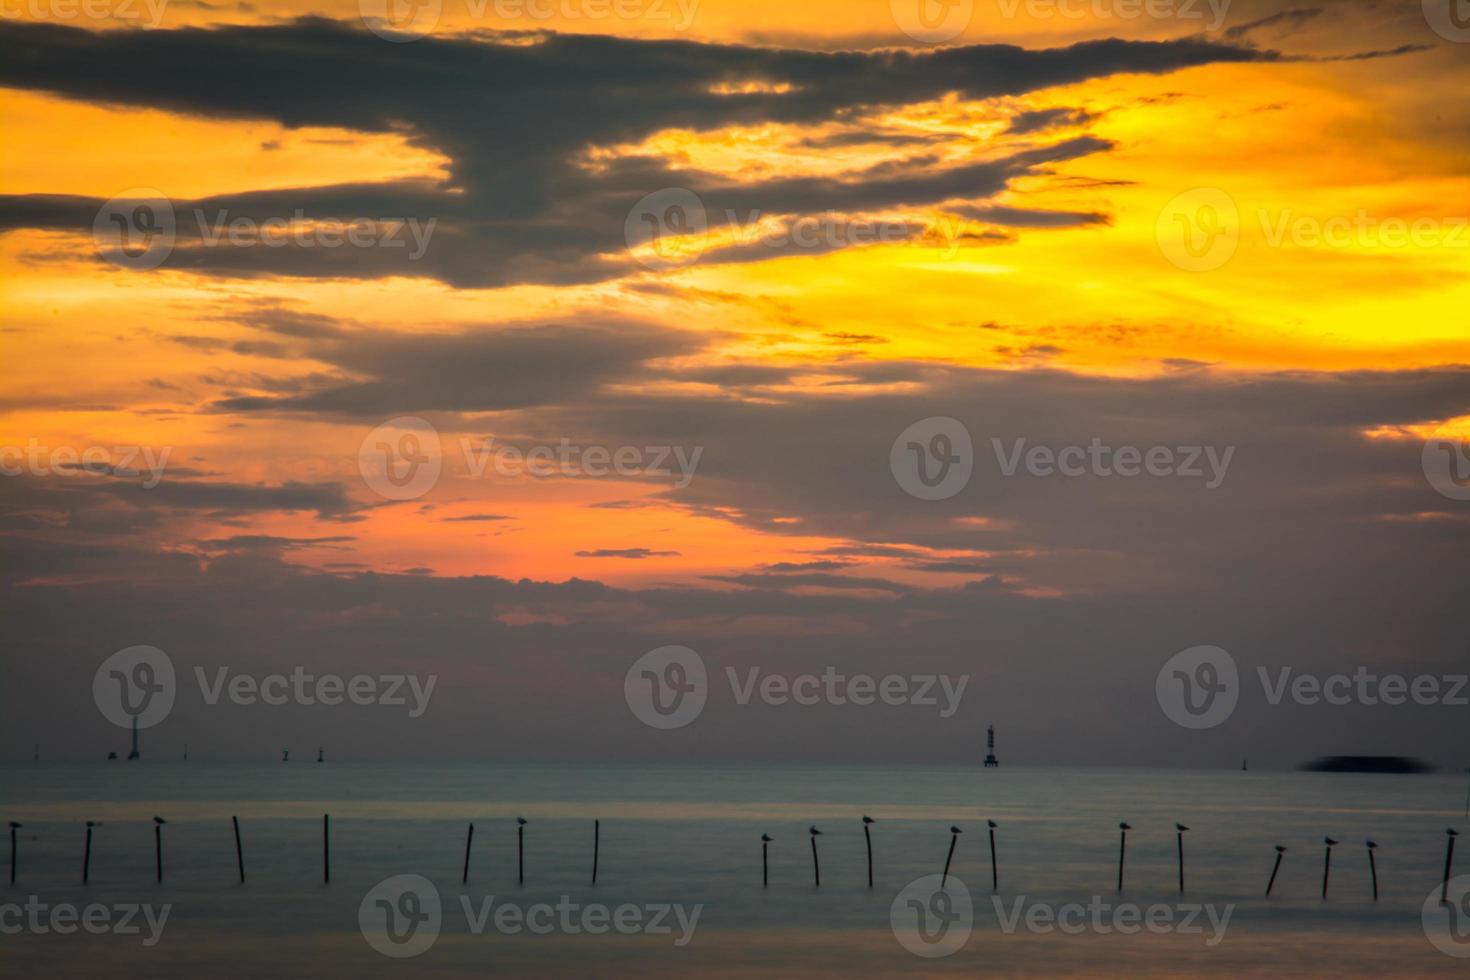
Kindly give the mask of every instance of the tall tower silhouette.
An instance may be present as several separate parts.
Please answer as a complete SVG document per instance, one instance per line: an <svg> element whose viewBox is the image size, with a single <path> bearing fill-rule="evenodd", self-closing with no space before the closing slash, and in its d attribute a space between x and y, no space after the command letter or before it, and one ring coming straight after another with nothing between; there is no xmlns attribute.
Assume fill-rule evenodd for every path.
<svg viewBox="0 0 1470 980"><path fill-rule="evenodd" d="M987 755L984 761L984 767L998 767L999 763L995 753L995 733L993 725L989 725L987 731Z"/></svg>
<svg viewBox="0 0 1470 980"><path fill-rule="evenodd" d="M132 761L140 759L140 755L138 741L138 727L137 716L134 715L132 721L132 741L131 750L128 756L128 760Z"/></svg>

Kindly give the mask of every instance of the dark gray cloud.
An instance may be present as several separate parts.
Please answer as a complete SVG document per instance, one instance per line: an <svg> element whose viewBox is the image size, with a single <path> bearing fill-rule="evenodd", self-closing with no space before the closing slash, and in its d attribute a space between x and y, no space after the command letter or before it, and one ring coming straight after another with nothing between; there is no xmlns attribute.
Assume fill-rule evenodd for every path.
<svg viewBox="0 0 1470 980"><path fill-rule="evenodd" d="M286 412L358 417L388 416L415 411L486 412L583 400L611 381L627 382L650 376L650 360L697 351L709 341L707 336L635 322L610 320L600 323L506 325L438 334L362 330L326 333L303 340L295 353L332 364L337 372L318 376L303 391L299 379L288 381L290 393L240 394L216 400L210 408L222 412Z"/></svg>
<svg viewBox="0 0 1470 980"><path fill-rule="evenodd" d="M1084 125L1098 118L1095 113L1079 108L1057 107L1053 108L1025 111L1018 113L1012 119L1008 131L1015 134L1029 134L1060 127Z"/></svg>
<svg viewBox="0 0 1470 980"><path fill-rule="evenodd" d="M576 35L480 35L392 45L358 27L318 18L267 26L95 32L51 25L7 22L0 26L0 84L75 97L222 118L259 118L291 126L335 126L371 133L408 132L415 142L451 157L450 177L440 186L417 181L260 191L173 202L180 240L165 265L225 275L349 276L430 275L461 285L586 282L637 271L625 256L624 221L639 198L661 188L684 187L703 196L713 225L728 221L727 213L800 214L981 199L1055 162L1108 148L1104 142L1083 137L990 163L945 168L931 160L909 160L845 179L777 179L745 185L649 159L624 159L603 170L588 170L578 159L589 147L633 142L671 126L707 129L764 122L811 124L954 93L971 99L1017 94L1123 72L1164 73L1202 64L1277 60L1276 53L1195 38L1152 42L1107 40L1037 51L1002 44L918 51L827 52ZM200 231L240 217L260 221L299 212L309 219L408 218L437 221L423 257L414 261L408 248L203 245ZM35 193L0 197L0 228L90 229L100 200ZM715 87L754 79L787 84L790 91L716 95ZM708 261L770 258L768 249L707 257Z"/></svg>

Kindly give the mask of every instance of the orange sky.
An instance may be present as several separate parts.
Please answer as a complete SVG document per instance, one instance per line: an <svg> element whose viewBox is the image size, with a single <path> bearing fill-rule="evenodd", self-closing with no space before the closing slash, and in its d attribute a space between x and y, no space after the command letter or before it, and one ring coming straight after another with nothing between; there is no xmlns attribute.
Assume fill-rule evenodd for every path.
<svg viewBox="0 0 1470 980"><path fill-rule="evenodd" d="M382 505L358 477L358 447L371 426L352 420L195 410L224 397L269 391L338 370L307 353L251 347L262 335L241 319L263 308L327 318L355 329L432 334L605 313L706 333L708 344L677 364L685 370L732 364L840 366L918 360L1019 369L1044 366L1103 376L1153 376L1169 361L1207 362L1218 371L1413 369L1469 362L1470 176L1460 108L1434 105L1426 88L1464 62L1442 47L1385 60L1212 64L1162 74L1114 75L1003 98L964 102L952 96L810 125L786 123L657 131L635 145L585 146L588 161L610 162L645 153L733 181L846 174L901 160L912 151L878 143L812 148L811 139L865 129L931 137L947 165L984 161L1086 135L1113 144L1014 181L991 205L1103 214L1104 221L1073 227L997 227L930 207L865 217L930 224L932 235L914 241L739 263L655 266L594 283L476 288L428 278L229 278L176 269L137 271L100 262L89 236L23 229L0 237L7 378L0 445L163 447L198 480L270 485L343 481L367 508L346 525L299 510L218 521L184 513L158 530L160 547L188 550L229 534L346 539L294 546L287 557L313 566L655 584L804 559L842 539L802 530L800 513L766 529L663 496L669 481L471 476L459 448L460 436L516 431L513 419L440 420L447 474L423 502ZM7 89L0 110L8 151L0 161L0 194L75 194L104 200L136 188L155 188L174 200L265 190L447 177L452 151L416 140L412 131L373 133L201 116ZM644 20L472 19L458 0L448 0L438 29L561 29L711 41L771 40L810 48L907 43L884 4L822 3L701 3L688 32ZM1194 24L1005 17L983 11L954 43L1004 41L1037 48L1093 37L1169 38L1193 32ZM1263 46L1313 56L1433 41L1396 23L1396 35L1366 16L1334 24L1334 42L1311 30L1251 34ZM1199 217L1200 194L1231 204L1237 247L1227 262L1202 271L1180 266L1182 228ZM288 14L279 4L266 15L170 9L162 26L269 20ZM1042 133L1007 132L1019 114L1060 107L1085 114ZM816 374L795 386L804 397L842 399L860 389L824 390ZM692 383L678 390L714 398L765 396ZM355 3L292 9L351 19ZM638 548L656 552L638 560L577 555ZM1238 6L1232 24L1276 9L1264 3ZM1423 230L1417 242L1394 242L1395 222ZM1318 241L1311 234L1351 226L1344 240ZM508 519L461 523L442 518L489 513ZM707 251L728 240L715 233L690 247Z"/></svg>

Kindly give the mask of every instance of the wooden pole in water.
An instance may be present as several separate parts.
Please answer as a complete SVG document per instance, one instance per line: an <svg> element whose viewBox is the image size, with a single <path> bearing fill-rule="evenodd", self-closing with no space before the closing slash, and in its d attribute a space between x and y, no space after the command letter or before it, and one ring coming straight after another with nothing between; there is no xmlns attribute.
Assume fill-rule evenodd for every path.
<svg viewBox="0 0 1470 980"><path fill-rule="evenodd" d="M872 888L874 883L873 878L873 856L870 832L870 826L875 822L874 819L865 815L862 818L865 840L867 856L867 869L868 887Z"/></svg>
<svg viewBox="0 0 1470 980"><path fill-rule="evenodd" d="M1328 887L1329 883L1332 847L1339 842L1327 836L1324 840L1326 847L1323 882L1322 889L1322 897L1325 901L1328 895Z"/></svg>
<svg viewBox="0 0 1470 980"><path fill-rule="evenodd" d="M600 845L600 820L594 820L594 851L592 873L592 885L596 884L598 868Z"/></svg>
<svg viewBox="0 0 1470 980"><path fill-rule="evenodd" d="M324 884L330 882L330 849L329 826L329 814L323 814L323 862Z"/></svg>
<svg viewBox="0 0 1470 980"><path fill-rule="evenodd" d="M518 847L518 883L524 884L524 828L527 823L526 819L521 817L517 817Z"/></svg>
<svg viewBox="0 0 1470 980"><path fill-rule="evenodd" d="M992 868L992 887L993 891L998 891L998 871L996 850L995 833L997 826L996 822L992 820L987 821L989 833L990 852Z"/></svg>
<svg viewBox="0 0 1470 980"><path fill-rule="evenodd" d="M1276 856L1275 863L1268 884L1265 896L1270 897L1276 879L1283 860L1283 856L1287 849L1285 846L1275 845Z"/></svg>
<svg viewBox="0 0 1470 980"><path fill-rule="evenodd" d="M1183 837L1184 833L1190 829L1186 826L1176 822L1178 859L1178 875L1179 891L1182 895L1185 889Z"/></svg>
<svg viewBox="0 0 1470 980"><path fill-rule="evenodd" d="M155 832L156 872L156 881L161 884L163 880L163 869L161 839L161 827L167 822L162 818L154 816Z"/></svg>
<svg viewBox="0 0 1470 980"><path fill-rule="evenodd" d="M762 845L763 888L768 886L768 847L769 843L772 839L769 835L763 833L761 837Z"/></svg>
<svg viewBox="0 0 1470 980"><path fill-rule="evenodd" d="M232 820L237 858L237 863L239 878L242 885L245 881L245 869L243 859L243 851L238 816L232 816Z"/></svg>
<svg viewBox="0 0 1470 980"><path fill-rule="evenodd" d="M93 831L95 824L93 821L86 821L86 828L83 869L83 883L87 884L89 880L90 857Z"/></svg>
<svg viewBox="0 0 1470 980"><path fill-rule="evenodd" d="M1117 890L1120 895L1123 889L1126 850L1126 836L1131 827L1128 823L1124 822L1119 824L1120 832L1120 847L1119 866Z"/></svg>
<svg viewBox="0 0 1470 980"><path fill-rule="evenodd" d="M961 829L955 826L951 826L950 830L952 835L951 842L946 860L941 882L941 888L945 885L958 840L958 836L962 833Z"/></svg>
<svg viewBox="0 0 1470 980"><path fill-rule="evenodd" d="M10 883L14 885L16 878L17 846L17 832L23 825L17 822L9 821L10 835Z"/></svg>
<svg viewBox="0 0 1470 980"><path fill-rule="evenodd" d="M818 853L816 837L821 835L821 831L813 825L809 829L810 838L814 870L814 885L820 888L820 875Z"/></svg>
<svg viewBox="0 0 1470 980"><path fill-rule="evenodd" d="M471 822L468 827L465 849L462 878L462 884L467 884L470 865L471 852L471 848L474 832L474 824Z"/></svg>
<svg viewBox="0 0 1470 980"><path fill-rule="evenodd" d="M1448 904L1447 895L1448 885L1451 875L1456 840L1458 833L1455 829L1450 828L1446 831L1448 839L1447 852L1444 868L1441 901L1442 905Z"/></svg>
<svg viewBox="0 0 1470 980"><path fill-rule="evenodd" d="M1373 898L1375 902L1379 900L1379 891L1376 867L1375 851L1378 845L1373 840L1367 840L1366 845L1369 856Z"/></svg>

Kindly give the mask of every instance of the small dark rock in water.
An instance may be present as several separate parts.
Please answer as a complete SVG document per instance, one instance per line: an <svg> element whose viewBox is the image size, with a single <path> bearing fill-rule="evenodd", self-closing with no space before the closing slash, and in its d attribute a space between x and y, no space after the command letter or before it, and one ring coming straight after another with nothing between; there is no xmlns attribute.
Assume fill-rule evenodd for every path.
<svg viewBox="0 0 1470 980"><path fill-rule="evenodd" d="M1300 766L1305 771L1339 773L1419 774L1434 772L1434 767L1416 759L1394 756L1328 756Z"/></svg>

